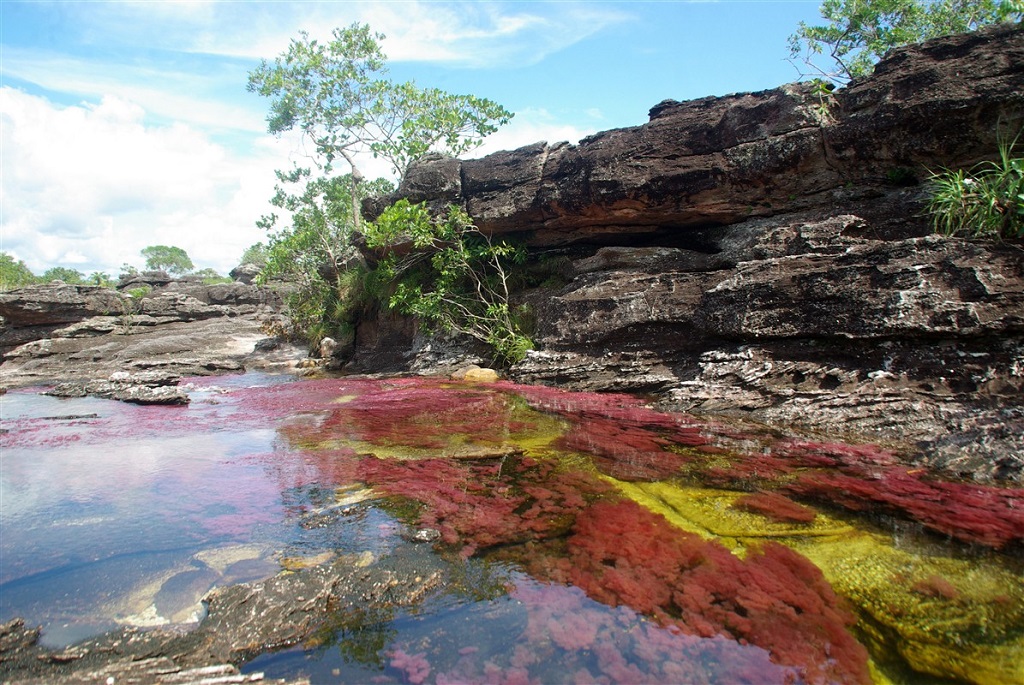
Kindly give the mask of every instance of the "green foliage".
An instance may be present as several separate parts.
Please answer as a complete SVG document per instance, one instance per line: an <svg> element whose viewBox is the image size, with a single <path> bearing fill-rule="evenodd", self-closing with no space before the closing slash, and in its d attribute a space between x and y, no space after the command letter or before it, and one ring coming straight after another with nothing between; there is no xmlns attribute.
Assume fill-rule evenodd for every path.
<svg viewBox="0 0 1024 685"><path fill-rule="evenodd" d="M52 267L43 273L41 280L45 282L56 280L60 280L67 284L83 284L85 277L83 273L77 270L64 267Z"/></svg>
<svg viewBox="0 0 1024 685"><path fill-rule="evenodd" d="M796 33L789 37L791 60L801 57L810 70L838 84L870 74L875 63L890 49L940 36L964 32L997 22L1020 21L1024 15L1024 1L1016 0L825 0L819 8L825 24L814 26L801 22ZM818 63L823 56L827 62L823 65Z"/></svg>
<svg viewBox="0 0 1024 685"><path fill-rule="evenodd" d="M353 156L365 151L389 161L400 179L411 161L433 149L458 156L477 146L483 138L511 119L512 114L492 101L468 95L454 95L435 88L422 89L412 82L396 83L387 78L386 58L379 44L384 35L372 32L367 25L355 23L346 28L335 28L330 41L323 45L302 32L272 64L265 60L249 74L248 89L271 99L268 127L272 134L297 129L315 145L324 172L328 174L337 158L345 159L356 182L362 179ZM354 214L358 228L358 208L353 197Z"/></svg>
<svg viewBox="0 0 1024 685"><path fill-rule="evenodd" d="M269 255L269 250L266 244L262 242L257 242L246 249L243 253L239 264L250 264L262 267L266 265Z"/></svg>
<svg viewBox="0 0 1024 685"><path fill-rule="evenodd" d="M515 310L510 303L509 266L525 261L525 251L503 241L497 243L475 226L464 210L452 205L444 217L433 218L425 206L400 200L385 211L376 222L366 227L366 241L370 247L384 252L386 256L378 267L382 280L395 281L395 288L387 303L391 309L417 317L428 327L465 334L490 345L502 361L514 363L524 358L534 344L522 331L521 312Z"/></svg>
<svg viewBox="0 0 1024 685"><path fill-rule="evenodd" d="M150 270L163 270L173 275L182 275L193 270L194 266L186 251L179 247L159 245L144 247L140 252L146 259L146 268Z"/></svg>
<svg viewBox="0 0 1024 685"><path fill-rule="evenodd" d="M289 172L277 172L280 183L272 203L286 214L291 224L280 229L277 214L264 217L257 224L271 233L261 280L280 277L300 284L289 304L294 334L304 333L314 346L323 335L337 335L350 325L355 311L369 302L376 276L356 267L368 280L362 284L344 273L359 261L350 241L352 233L362 230L361 201L368 196L385 194L393 188L384 180L366 184L355 159L364 153L388 160L400 179L412 161L431 150L458 156L479 145L483 138L511 119L512 114L490 100L391 80L387 75L386 58L380 46L383 35L372 32L367 25L357 24L333 30L331 39L323 44L302 33L272 63L265 60L249 74L248 90L269 98L268 130L275 134L297 129L314 148L313 169L296 168ZM333 177L333 165L342 159L350 173Z"/></svg>
<svg viewBox="0 0 1024 685"><path fill-rule="evenodd" d="M0 252L0 290L6 290L18 288L39 282L37 278L25 264L20 260L15 260L13 256L5 252Z"/></svg>
<svg viewBox="0 0 1024 685"><path fill-rule="evenodd" d="M114 286L115 283L108 273L104 272L94 271L86 278L86 283L93 285L110 288Z"/></svg>
<svg viewBox="0 0 1024 685"><path fill-rule="evenodd" d="M969 170L948 170L932 175L930 182L930 197L928 207L936 231L944 234L998 239L1003 238L1024 238L1024 158L1014 155L1015 142L999 145L999 160L982 162Z"/></svg>
<svg viewBox="0 0 1024 685"><path fill-rule="evenodd" d="M232 282L232 279L221 275L212 268L206 268L193 272L190 276L199 277L205 285L210 285L222 283L228 283Z"/></svg>
<svg viewBox="0 0 1024 685"><path fill-rule="evenodd" d="M280 219L276 214L262 217L258 225L271 233L265 251L265 264L257 282L264 283L271 279L284 279L298 287L287 299L288 313L292 325L291 336L306 337L313 347L324 337L341 335L349 322L348 303L352 277L346 274L345 263L353 261L356 252L350 245L355 222L349 198L354 191L358 202L365 196L390 192L394 188L386 179L357 184L351 175L332 177L313 177L309 169L296 168L291 173L277 172L279 182L272 203L290 216L290 224L279 227Z"/></svg>

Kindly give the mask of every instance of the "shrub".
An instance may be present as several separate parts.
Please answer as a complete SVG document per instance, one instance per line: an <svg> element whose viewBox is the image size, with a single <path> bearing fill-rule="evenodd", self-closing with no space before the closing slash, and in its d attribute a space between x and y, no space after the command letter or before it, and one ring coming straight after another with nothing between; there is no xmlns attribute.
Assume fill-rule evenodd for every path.
<svg viewBox="0 0 1024 685"><path fill-rule="evenodd" d="M969 170L948 170L933 174L930 180L930 196L928 207L936 231L948 235L965 235L969 237L1002 238L1024 238L1024 158L1014 155L1015 141L999 145L999 160L982 162Z"/></svg>
<svg viewBox="0 0 1024 685"><path fill-rule="evenodd" d="M477 228L464 210L452 205L445 216L433 217L425 206L401 200L388 208L374 223L365 226L366 244L385 253L377 271L388 280L394 279L396 286L388 301L390 309L418 317L425 326L465 334L491 346L500 361L514 363L522 360L534 344L523 331L522 312L511 304L510 266L524 262L526 251L502 241L497 242Z"/></svg>

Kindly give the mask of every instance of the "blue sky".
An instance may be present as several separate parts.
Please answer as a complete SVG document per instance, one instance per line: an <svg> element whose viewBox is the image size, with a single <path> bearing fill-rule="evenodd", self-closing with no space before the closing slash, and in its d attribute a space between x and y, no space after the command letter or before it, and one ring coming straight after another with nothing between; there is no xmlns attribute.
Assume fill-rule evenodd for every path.
<svg viewBox="0 0 1024 685"><path fill-rule="evenodd" d="M414 2L189 0L117 2L56 0L32 2L0 1L0 120L2 124L0 246L39 273L52 265L117 274L124 263L142 267L141 247L163 243L184 248L199 268L210 267L226 274L247 246L266 237L254 222L270 210L275 168L289 168L305 150L296 136L277 138L265 134L266 100L245 91L247 73L263 58L274 59L302 29L326 38L332 28L362 21L387 36L383 46L394 78L490 98L517 114L511 124L487 140L473 156L541 141L575 141L596 131L645 123L649 108L667 98L680 100L771 88L799 78L788 57L787 39L801 21L818 23L818 0L683 2ZM387 171L370 161L369 176Z"/></svg>

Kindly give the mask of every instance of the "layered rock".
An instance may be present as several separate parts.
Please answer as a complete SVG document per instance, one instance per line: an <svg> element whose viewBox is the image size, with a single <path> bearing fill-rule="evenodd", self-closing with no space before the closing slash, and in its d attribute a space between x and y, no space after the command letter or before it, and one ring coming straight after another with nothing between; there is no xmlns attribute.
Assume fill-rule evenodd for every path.
<svg viewBox="0 0 1024 685"><path fill-rule="evenodd" d="M968 164L994 155L999 136L1014 136L1024 121L1024 30L1004 26L897 50L879 65L873 76L827 96L810 84L792 84L768 91L707 98L685 102L665 101L651 109L648 124L598 133L575 145L542 143L465 162L433 155L412 166L395 196L365 205L371 218L396 197L464 205L480 228L490 232L520 234L530 245L546 246L585 242L688 241L689 228L736 224L747 219L842 202L889 178L923 177L929 169Z"/></svg>
<svg viewBox="0 0 1024 685"><path fill-rule="evenodd" d="M0 293L0 348L5 352L0 371L0 385L49 384L63 382L56 390L60 395L91 394L136 402L177 403L187 401L186 394L171 383L153 379L242 371L244 365L293 364L306 353L288 344L271 350L256 350L257 343L267 338L266 325L280 319L281 300L273 291L239 282L207 285L196 279L172 279L158 272L148 272L120 283L120 290L55 282Z"/></svg>
<svg viewBox="0 0 1024 685"><path fill-rule="evenodd" d="M1024 126L1024 29L1002 26L893 51L869 77L825 97L807 85L679 103L666 101L652 109L649 124L602 133L573 144L537 145L465 162L432 156L412 168L397 195L420 201L462 204L485 231L521 238L538 253L562 255L567 286L524 293L535 317L537 350L509 371L514 379L588 389L652 392L671 408L718 413L740 412L777 425L892 443L920 462L978 478L1021 478L1024 461L1024 251L1018 243L995 244L929 235L922 184L931 170L967 166L996 155L998 143Z"/></svg>

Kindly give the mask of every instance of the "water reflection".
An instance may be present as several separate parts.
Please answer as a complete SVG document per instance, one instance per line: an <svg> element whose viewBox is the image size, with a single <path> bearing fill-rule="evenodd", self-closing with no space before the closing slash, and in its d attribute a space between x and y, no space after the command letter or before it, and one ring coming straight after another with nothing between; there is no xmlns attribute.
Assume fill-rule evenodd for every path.
<svg viewBox="0 0 1024 685"><path fill-rule="evenodd" d="M45 625L47 642L58 645L119 623L147 626L194 622L201 617L200 597L211 588L320 563L372 564L422 534L447 565L445 585L411 609L344 607L303 649L259 658L251 667L284 676L310 674L315 682L374 679L378 682L663 682L922 681L939 676L971 682L1024 682L1024 592L1019 553L1024 535L1024 491L942 481L902 467L898 457L876 447L807 442L739 423L716 423L652 411L635 398L513 386L477 386L426 379L355 379L291 382L279 377L243 376L193 381L190 407L138 407L97 400L58 400L18 391L0 398L4 419L0 481L0 621L18 615Z"/></svg>

